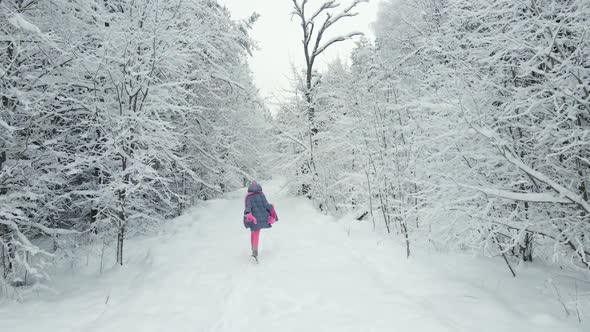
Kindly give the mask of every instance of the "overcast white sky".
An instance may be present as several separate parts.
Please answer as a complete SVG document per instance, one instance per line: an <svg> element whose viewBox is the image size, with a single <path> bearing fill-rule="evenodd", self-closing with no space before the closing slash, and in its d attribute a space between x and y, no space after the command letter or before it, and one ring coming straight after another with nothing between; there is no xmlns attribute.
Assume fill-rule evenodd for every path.
<svg viewBox="0 0 590 332"><path fill-rule="evenodd" d="M302 33L298 22L295 17L291 21L292 0L217 0L229 8L234 19L239 19L247 17L255 11L261 15L252 32L252 36L258 43L260 50L256 51L250 61L250 66L253 72L255 81L268 105L272 108L274 103L281 99L290 88L290 80L292 76L291 66L295 65L300 70L303 65L303 53L301 45ZM358 16L340 21L335 25L331 35L326 36L327 39L339 32L362 31L372 39L374 35L370 26L375 19L380 0L371 0L358 6ZM328 63L337 58L347 59L354 43L349 41L335 44L324 53L317 66L320 70ZM325 0L309 0L308 7L315 8L322 4ZM342 6L348 4L351 0L341 0Z"/></svg>

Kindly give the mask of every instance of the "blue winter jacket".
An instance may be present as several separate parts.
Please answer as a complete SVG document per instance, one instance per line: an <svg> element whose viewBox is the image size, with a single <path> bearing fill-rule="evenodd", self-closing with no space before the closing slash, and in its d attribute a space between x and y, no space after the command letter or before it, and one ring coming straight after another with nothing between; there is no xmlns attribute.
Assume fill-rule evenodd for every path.
<svg viewBox="0 0 590 332"><path fill-rule="evenodd" d="M253 230L258 230L264 228L269 228L273 226L268 223L268 219L270 215L270 211L272 207L268 202L259 184L253 184L248 187L248 193L253 193L246 197L244 215L245 215L251 212L256 219L257 223L255 224L251 222L246 222L244 217L244 226Z"/></svg>

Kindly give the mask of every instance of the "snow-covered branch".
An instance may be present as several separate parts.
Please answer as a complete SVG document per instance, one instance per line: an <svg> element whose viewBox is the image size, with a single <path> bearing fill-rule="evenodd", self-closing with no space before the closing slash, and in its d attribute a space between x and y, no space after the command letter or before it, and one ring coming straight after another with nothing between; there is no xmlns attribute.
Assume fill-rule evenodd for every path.
<svg viewBox="0 0 590 332"><path fill-rule="evenodd" d="M535 170L527 165L523 162L519 158L515 157L513 152L505 146L502 149L504 157L510 162L521 170L527 174L540 181L550 186L554 190L562 197L567 200L578 205L586 211L586 213L590 213L590 203L586 202L583 197L579 195L574 193L550 178L541 172Z"/></svg>
<svg viewBox="0 0 590 332"><path fill-rule="evenodd" d="M333 44L339 42L345 41L351 39L352 37L365 35L361 32L350 32L350 33L340 36L335 37L326 42L322 45L318 47L318 49L314 51L313 56L314 54L314 57L319 55L322 53L329 47Z"/></svg>
<svg viewBox="0 0 590 332"><path fill-rule="evenodd" d="M462 187L474 190L479 191L488 195L494 196L498 197L517 201L536 202L551 203L572 204L572 202L568 199L556 196L549 193L522 193L505 190L479 187L463 184L458 184Z"/></svg>

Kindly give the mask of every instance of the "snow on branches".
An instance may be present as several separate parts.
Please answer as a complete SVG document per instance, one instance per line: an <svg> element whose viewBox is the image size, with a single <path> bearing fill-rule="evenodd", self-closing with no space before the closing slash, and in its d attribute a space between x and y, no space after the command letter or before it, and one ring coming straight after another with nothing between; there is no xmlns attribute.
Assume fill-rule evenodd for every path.
<svg viewBox="0 0 590 332"><path fill-rule="evenodd" d="M209 199L242 184L243 180L259 174L261 161L253 156L263 133L265 113L260 105L245 60L252 45L248 32L257 17L235 23L224 8L212 1L165 2L148 0L132 1L75 1L0 1L0 201L0 281L15 284L16 280L33 283L44 278L43 271L50 252L68 250L69 240L101 239L108 243L116 242L118 264L124 264L124 238L175 215L199 200Z"/></svg>
<svg viewBox="0 0 590 332"><path fill-rule="evenodd" d="M361 39L353 53L351 67L335 62L325 73L314 73L313 87L314 139L313 149L315 177L311 195L321 208L340 214L350 214L361 220L371 220L375 226L401 235L408 247L411 240L441 246L476 249L503 256L508 260L530 260L541 257L560 262L572 262L575 267L587 270L590 266L590 182L590 42L587 25L590 9L586 0L559 2L537 0L528 2L463 0L404 0L384 2L375 25L376 43ZM304 45L314 43L311 35L341 18L353 15L356 2L337 14L319 14L338 9L338 1L324 1L316 12L304 13L308 1L294 1L296 17L301 19ZM277 119L291 122L294 114L286 111L301 106L295 97L293 104L284 106ZM299 171L294 178L298 181L310 175ZM345 41L352 34L335 38ZM306 58L312 59L314 46ZM292 151L300 151L294 143Z"/></svg>

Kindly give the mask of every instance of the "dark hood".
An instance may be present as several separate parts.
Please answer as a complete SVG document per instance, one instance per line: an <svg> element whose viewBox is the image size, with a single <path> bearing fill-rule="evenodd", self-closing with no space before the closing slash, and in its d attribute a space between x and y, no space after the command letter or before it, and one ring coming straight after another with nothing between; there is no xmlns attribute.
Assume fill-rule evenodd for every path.
<svg viewBox="0 0 590 332"><path fill-rule="evenodd" d="M258 184L256 183L257 184L253 184L249 185L248 190L248 192L251 192L262 191L262 187Z"/></svg>

